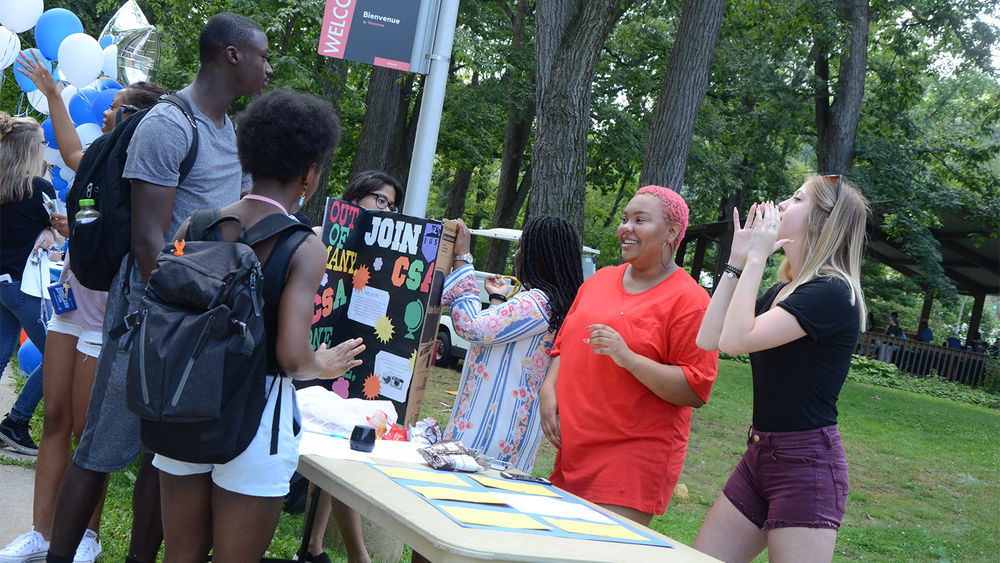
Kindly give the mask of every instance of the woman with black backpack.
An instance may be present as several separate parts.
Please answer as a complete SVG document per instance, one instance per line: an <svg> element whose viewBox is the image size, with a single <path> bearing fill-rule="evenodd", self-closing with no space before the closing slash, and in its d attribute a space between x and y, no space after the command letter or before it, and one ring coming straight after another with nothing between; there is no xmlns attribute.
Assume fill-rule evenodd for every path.
<svg viewBox="0 0 1000 563"><path fill-rule="evenodd" d="M267 375L268 400L256 434L247 448L231 461L219 464L191 463L157 454L153 463L160 471L163 525L165 541L164 561L204 561L211 550L215 561L258 561L264 554L276 528L288 482L298 463L298 414L291 379L334 378L344 373L344 351L335 349L313 351L309 337L315 294L324 273L326 249L317 237L310 233L291 252L280 295L264 295L264 321L267 328L268 363L281 369ZM217 231L222 241L237 241L243 229L250 229L267 216L296 210L317 191L322 164L340 140L340 126L331 104L306 95L280 90L261 95L246 110L239 121L238 148L242 168L253 176L253 187L244 199L218 211L222 217L231 216L240 220L219 222ZM289 247L279 243L280 233L251 247L264 267L274 251ZM277 420L277 454L271 455L272 420ZM188 220L177 231L179 238L188 232Z"/></svg>

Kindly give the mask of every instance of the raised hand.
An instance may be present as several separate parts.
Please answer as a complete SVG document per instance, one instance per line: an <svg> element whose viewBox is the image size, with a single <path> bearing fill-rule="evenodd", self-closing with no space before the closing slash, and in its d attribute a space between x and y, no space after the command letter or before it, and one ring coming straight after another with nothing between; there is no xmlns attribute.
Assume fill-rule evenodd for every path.
<svg viewBox="0 0 1000 563"><path fill-rule="evenodd" d="M734 231L730 254L729 263L741 269L746 261L748 251L754 222L757 216L758 203L754 203L750 208L748 212L745 224L741 227L738 209L734 207L733 212L733 219Z"/></svg>
<svg viewBox="0 0 1000 563"><path fill-rule="evenodd" d="M36 52L29 52L21 51L18 58L18 62L24 67L17 71L29 78L47 98L59 93L59 90L49 70L43 65Z"/></svg>

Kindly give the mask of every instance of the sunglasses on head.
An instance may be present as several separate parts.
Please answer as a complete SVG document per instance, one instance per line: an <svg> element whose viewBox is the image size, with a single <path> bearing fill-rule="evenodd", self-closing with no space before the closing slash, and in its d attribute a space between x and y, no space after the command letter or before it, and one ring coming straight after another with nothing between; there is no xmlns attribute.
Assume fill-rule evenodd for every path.
<svg viewBox="0 0 1000 563"><path fill-rule="evenodd" d="M837 183L837 189L836 194L835 201L838 201L841 191L843 180L843 176L839 174L835 174L831 175L823 175L823 178L831 182L836 181Z"/></svg>

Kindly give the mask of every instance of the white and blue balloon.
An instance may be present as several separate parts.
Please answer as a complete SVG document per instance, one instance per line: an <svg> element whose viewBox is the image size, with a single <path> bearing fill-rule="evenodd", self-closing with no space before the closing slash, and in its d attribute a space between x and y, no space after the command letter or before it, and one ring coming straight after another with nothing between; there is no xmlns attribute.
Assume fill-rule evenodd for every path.
<svg viewBox="0 0 1000 563"><path fill-rule="evenodd" d="M23 45L18 35L33 28L36 48L25 50L26 56L43 64L64 86L61 94L84 147L100 136L104 112L110 108L115 95L122 85L151 79L159 66L159 47L156 29L150 25L134 0L127 0L106 25L98 39L86 34L81 21L73 12L62 8L44 9L43 0L0 0L0 72L14 64L14 77L33 108L43 114L49 114L48 101L27 76L18 71L21 66L17 59ZM42 124L47 144L46 160L58 166L52 175L59 194L62 198L72 181L72 172L62 164L50 119Z"/></svg>

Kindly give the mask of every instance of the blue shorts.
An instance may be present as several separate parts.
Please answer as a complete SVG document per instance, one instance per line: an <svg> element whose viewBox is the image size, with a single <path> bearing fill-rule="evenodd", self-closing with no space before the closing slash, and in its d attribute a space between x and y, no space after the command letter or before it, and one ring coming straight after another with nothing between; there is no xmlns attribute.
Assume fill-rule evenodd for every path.
<svg viewBox="0 0 1000 563"><path fill-rule="evenodd" d="M750 428L748 435L748 449L723 489L725 496L738 510L756 526L764 530L793 527L838 529L846 508L849 486L848 467L840 436L835 425L811 430L790 432L763 432Z"/></svg>

